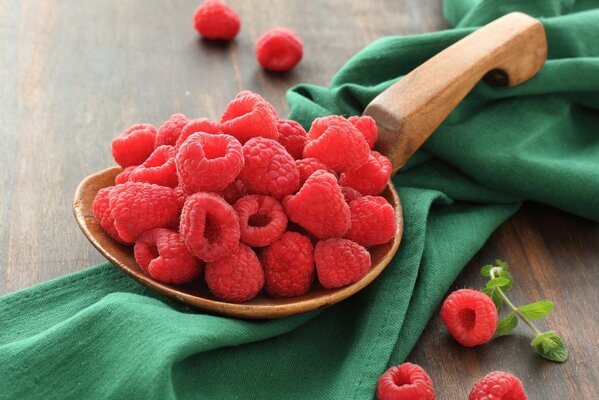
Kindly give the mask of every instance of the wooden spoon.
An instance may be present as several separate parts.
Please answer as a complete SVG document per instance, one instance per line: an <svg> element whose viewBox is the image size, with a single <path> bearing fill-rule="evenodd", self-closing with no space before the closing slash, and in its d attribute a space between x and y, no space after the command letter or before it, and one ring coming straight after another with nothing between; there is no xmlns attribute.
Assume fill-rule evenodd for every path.
<svg viewBox="0 0 599 400"><path fill-rule="evenodd" d="M524 14L512 13L498 19L466 37L433 57L374 99L365 110L365 114L373 117L379 126L379 141L376 148L392 160L394 174L399 169L481 78L491 71L487 77L497 84L514 86L532 77L544 64L547 48L543 26L536 20ZM343 288L328 290L316 284L307 295L286 299L277 299L262 294L242 305L219 301L202 285L170 285L160 283L145 275L134 260L132 247L119 244L106 234L92 213L92 204L97 192L102 188L114 185L114 178L122 169L113 167L84 178L76 192L73 205L75 217L85 236L108 260L138 281L156 291L190 306L216 313L235 317L259 319L276 318L314 310L336 303L354 294L372 282L387 266L399 247L403 230L403 216L400 200L393 184L389 182L383 194L396 211L397 227L395 238L386 244L369 248L373 266L360 281Z"/></svg>

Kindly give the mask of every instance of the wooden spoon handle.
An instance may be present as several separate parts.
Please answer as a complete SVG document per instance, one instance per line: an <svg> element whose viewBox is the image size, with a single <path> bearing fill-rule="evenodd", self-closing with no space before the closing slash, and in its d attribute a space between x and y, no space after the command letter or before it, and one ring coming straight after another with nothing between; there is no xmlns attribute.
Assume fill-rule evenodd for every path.
<svg viewBox="0 0 599 400"><path fill-rule="evenodd" d="M391 159L394 174L423 143L467 94L485 75L492 85L514 86L526 81L539 71L545 62L547 51L547 45L543 25L537 20L523 13L510 13L490 23L462 39L436 55L401 79L378 96L369 104L364 113L376 119L379 130L379 138L376 149Z"/></svg>

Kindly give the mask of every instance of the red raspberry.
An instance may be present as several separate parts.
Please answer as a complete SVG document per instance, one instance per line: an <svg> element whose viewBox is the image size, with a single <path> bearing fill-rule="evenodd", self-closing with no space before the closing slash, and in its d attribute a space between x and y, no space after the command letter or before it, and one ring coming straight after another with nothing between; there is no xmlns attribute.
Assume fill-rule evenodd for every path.
<svg viewBox="0 0 599 400"><path fill-rule="evenodd" d="M211 292L218 298L230 302L240 303L250 300L258 294L264 285L264 276L261 264L253 250L244 244L240 244L237 248L227 256L216 261L208 263L205 270L205 275L206 281Z"/></svg>
<svg viewBox="0 0 599 400"><path fill-rule="evenodd" d="M488 342L493 336L496 330L498 323L498 313L496 307L490 297L483 293L472 289L460 289L450 294L444 302L441 311L441 316L449 332L454 338L458 342L464 346L471 347Z"/></svg>
<svg viewBox="0 0 599 400"><path fill-rule="evenodd" d="M334 175L325 171L318 170L310 176L296 195L284 197L283 204L289 218L320 239L335 237L342 237L350 227L350 211Z"/></svg>
<svg viewBox="0 0 599 400"><path fill-rule="evenodd" d="M190 194L200 191L220 191L225 189L237 176L241 170L244 162L241 145L233 136L220 134L196 133L189 137L179 149L175 158L177 171L181 185L186 193Z"/></svg>
<svg viewBox="0 0 599 400"><path fill-rule="evenodd" d="M233 40L240 30L240 21L239 17L229 6L222 2L217 0L206 0L197 8L194 14L194 27L200 35L206 38L210 39Z"/></svg>
<svg viewBox="0 0 599 400"><path fill-rule="evenodd" d="M296 165L297 165L300 177L300 188L308 178L313 173L318 170L323 170L334 174L334 171L315 158L303 158L305 159L296 160Z"/></svg>
<svg viewBox="0 0 599 400"><path fill-rule="evenodd" d="M295 67L301 61L303 54L303 45L300 39L294 31L286 28L275 28L266 32L258 39L256 47L256 55L258 62L263 68L273 71L288 71Z"/></svg>
<svg viewBox="0 0 599 400"><path fill-rule="evenodd" d="M200 275L201 269L201 263L188 250L179 234L171 230L159 228L146 232L136 239L134 250L134 254L136 261L144 272L152 278L163 283L172 283L179 284L191 281Z"/></svg>
<svg viewBox="0 0 599 400"><path fill-rule="evenodd" d="M169 118L159 129L155 141L155 147L160 147L158 146L165 145L174 146L181 134L182 129L188 124L189 120L182 114L172 114Z"/></svg>
<svg viewBox="0 0 599 400"><path fill-rule="evenodd" d="M152 183L163 186L174 187L178 185L178 180L175 162L175 149L171 146L163 145L156 148L154 151L143 164L135 168L129 175L129 181L134 182L143 182Z"/></svg>
<svg viewBox="0 0 599 400"><path fill-rule="evenodd" d="M364 137L370 148L373 149L375 145L378 138L378 128L375 121L372 117L368 116L353 116L348 118L348 120Z"/></svg>
<svg viewBox="0 0 599 400"><path fill-rule="evenodd" d="M109 193L115 187L111 186L99 190L92 205L92 210L94 215L106 232L116 241L126 244L126 243L119 235L114 225L114 220L111 214L109 203Z"/></svg>
<svg viewBox="0 0 599 400"><path fill-rule="evenodd" d="M344 186L348 186L353 188L365 195L377 195L383 192L391 175L392 168L391 163L388 158L375 151L371 151L366 163L354 170L340 174L340 184Z"/></svg>
<svg viewBox="0 0 599 400"><path fill-rule="evenodd" d="M309 291L314 277L314 249L309 238L298 233L294 232L285 232L280 238L265 249L261 256L265 277L265 288L272 295L276 297L290 297L303 295Z"/></svg>
<svg viewBox="0 0 599 400"><path fill-rule="evenodd" d="M177 186L173 189L177 197L177 204L179 209L182 209L186 200L189 195L185 193L182 187L181 186Z"/></svg>
<svg viewBox="0 0 599 400"><path fill-rule="evenodd" d="M219 193L229 204L234 204L238 200L247 194L247 190L244 183L240 179L236 179L228 185L224 190Z"/></svg>
<svg viewBox="0 0 599 400"><path fill-rule="evenodd" d="M395 211L385 198L373 196L363 196L349 203L351 218L350 228L346 235L347 238L365 247L386 243L394 238L397 227L397 223Z"/></svg>
<svg viewBox="0 0 599 400"><path fill-rule="evenodd" d="M263 194L267 194L279 199L296 191L299 186L299 172L294 160L287 152L283 146L274 140L263 138L253 138L243 145L244 166L239 175L239 177L246 186L250 193Z"/></svg>
<svg viewBox="0 0 599 400"><path fill-rule="evenodd" d="M241 241L246 244L253 247L261 247L269 245L280 237L284 233L287 226L288 219L282 206L279 201L272 197L263 195L250 195L240 199L235 203L234 208L239 218Z"/></svg>
<svg viewBox="0 0 599 400"><path fill-rule="evenodd" d="M131 243L144 232L157 228L169 227L178 216L177 196L172 188L146 183L128 182L121 185L117 185L109 192L109 205L114 222L114 226L120 236L126 243Z"/></svg>
<svg viewBox="0 0 599 400"><path fill-rule="evenodd" d="M488 374L474 383L473 387L469 395L469 400L527 400L528 398L524 390L522 382L518 378L511 374L500 371L496 371Z"/></svg>
<svg viewBox="0 0 599 400"><path fill-rule="evenodd" d="M131 166L126 168L115 177L115 184L121 184L129 181L130 180L130 176L133 170L134 170L138 167L136 166Z"/></svg>
<svg viewBox="0 0 599 400"><path fill-rule="evenodd" d="M278 140L285 148L292 157L297 160L302 158L303 150L305 144L307 140L307 133L302 126L302 125L295 121L291 120L279 120L277 125L279 134Z"/></svg>
<svg viewBox="0 0 599 400"><path fill-rule="evenodd" d="M352 188L346 186L342 186L341 189L346 201L349 205L352 201L362 197L362 194L356 190Z"/></svg>
<svg viewBox="0 0 599 400"><path fill-rule="evenodd" d="M135 166L143 163L154 150L154 145L157 133L155 126L148 124L138 124L132 126L123 132L116 138L112 142L112 154L114 159L121 167L125 168L131 166Z"/></svg>
<svg viewBox="0 0 599 400"><path fill-rule="evenodd" d="M187 198L181 214L179 230L189 250L197 257L208 262L215 261L229 254L238 246L240 237L239 222L236 212L221 196L211 193L197 193Z"/></svg>
<svg viewBox="0 0 599 400"><path fill-rule="evenodd" d="M182 144L186 141L188 137L195 133L199 133L202 132L212 134L221 134L223 133L220 128L220 124L218 122L212 121L206 118L200 118L189 121L182 129L180 135L177 140L175 146L176 149L180 148Z"/></svg>
<svg viewBox="0 0 599 400"><path fill-rule="evenodd" d="M364 138L350 122L341 116L332 115L326 117L318 118L314 120L308 134L308 140L304 148L304 158L313 157L318 159L331 168L338 172L344 172L356 169L365 163L368 159L369 147Z"/></svg>
<svg viewBox="0 0 599 400"><path fill-rule="evenodd" d="M329 239L319 241L316 246L314 256L319 281L323 287L328 289L342 287L359 281L367 272L371 265L371 260L369 252L363 247L347 239Z"/></svg>
<svg viewBox="0 0 599 400"><path fill-rule="evenodd" d="M389 368L378 380L377 395L377 400L434 400L435 398L433 383L430 377L423 368L418 365L407 362L403 364Z"/></svg>
<svg viewBox="0 0 599 400"><path fill-rule="evenodd" d="M247 90L239 93L227 106L221 118L221 128L224 133L229 134L235 137L243 144L253 137L263 137L277 140L279 135L277 128L278 115L273 107L263 98L257 94Z"/></svg>

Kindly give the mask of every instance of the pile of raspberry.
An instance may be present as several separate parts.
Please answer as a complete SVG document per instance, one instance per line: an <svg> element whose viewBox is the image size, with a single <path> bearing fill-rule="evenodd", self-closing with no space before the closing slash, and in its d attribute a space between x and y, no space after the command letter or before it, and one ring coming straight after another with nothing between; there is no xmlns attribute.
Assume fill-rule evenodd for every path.
<svg viewBox="0 0 599 400"><path fill-rule="evenodd" d="M358 282L372 266L368 247L385 244L394 237L397 226L394 209L381 195L391 174L391 162L373 149L377 137L377 126L370 117L327 116L314 120L308 132L296 121L280 119L273 106L260 96L249 91L242 91L229 103L218 122L203 118L189 120L182 114L174 114L158 129L149 124L133 125L112 142L112 157L124 170L115 178L115 185L99 191L93 204L94 214L108 234L117 241L134 247L135 258L141 269L152 278L163 283L179 284L204 280L214 297L229 302L246 302L263 290L274 297L291 297L306 294L317 282L324 288L336 288Z"/></svg>

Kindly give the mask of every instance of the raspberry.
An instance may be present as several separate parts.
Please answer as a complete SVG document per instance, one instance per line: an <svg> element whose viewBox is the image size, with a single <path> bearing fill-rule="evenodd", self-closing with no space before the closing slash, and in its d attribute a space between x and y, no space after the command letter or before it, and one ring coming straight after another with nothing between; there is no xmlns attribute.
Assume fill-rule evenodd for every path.
<svg viewBox="0 0 599 400"><path fill-rule="evenodd" d="M265 249L261 256L265 277L265 288L272 295L276 297L290 297L303 295L309 291L314 277L314 249L309 238L298 233L294 232L285 232L280 238Z"/></svg>
<svg viewBox="0 0 599 400"><path fill-rule="evenodd" d="M134 182L143 182L152 183L163 186L174 187L178 185L178 180L175 162L175 149L171 146L163 145L156 148L154 151L143 164L135 168L129 175L129 181Z"/></svg>
<svg viewBox="0 0 599 400"><path fill-rule="evenodd" d="M109 206L114 222L114 226L119 236L127 243L134 242L137 237L148 230L170 226L173 221L177 219L178 213L177 196L173 189L149 183L129 182L116 186L109 192Z"/></svg>
<svg viewBox="0 0 599 400"><path fill-rule="evenodd" d="M345 172L358 168L368 160L369 147L364 138L350 122L341 116L333 115L325 117L314 119L308 135L308 140L304 148L303 157L313 157L318 159L331 168L338 172Z"/></svg>
<svg viewBox="0 0 599 400"><path fill-rule="evenodd" d="M363 247L347 239L329 239L319 241L316 246L314 256L319 281L323 287L328 289L341 287L359 281L366 273L371 265L371 260L369 252Z"/></svg>
<svg viewBox="0 0 599 400"><path fill-rule="evenodd" d="M221 118L221 127L222 131L235 137L243 144L253 137L263 137L277 140L279 135L277 128L278 115L272 106L263 98L257 94L247 90L239 93L227 106Z"/></svg>
<svg viewBox="0 0 599 400"><path fill-rule="evenodd" d="M403 364L389 368L378 380L377 395L377 400L434 400L435 398L433 383L429 375L418 365L407 362Z"/></svg>
<svg viewBox="0 0 599 400"><path fill-rule="evenodd" d="M218 298L226 301L239 303L247 301L256 296L262 288L264 284L264 275L260 262L252 249L243 244L239 244L239 246L229 255L217 261L211 262L206 265L205 274L206 281L211 292Z"/></svg>
<svg viewBox="0 0 599 400"><path fill-rule="evenodd" d="M285 231L288 220L284 210L279 201L272 197L263 195L250 195L240 199L235 203L234 208L239 218L240 232L240 240L247 245L254 247L261 247L269 245L280 237Z"/></svg>
<svg viewBox="0 0 599 400"><path fill-rule="evenodd" d="M111 214L109 203L109 193L115 187L111 186L99 190L92 205L92 210L94 215L104 229L109 235L111 237L117 241L123 243L127 243L121 238L120 238L118 233L114 226L114 220Z"/></svg>
<svg viewBox="0 0 599 400"><path fill-rule="evenodd" d="M247 194L247 190L245 186L241 180L236 179L228 185L224 190L218 193L230 204L234 204L238 200Z"/></svg>
<svg viewBox="0 0 599 400"><path fill-rule="evenodd" d="M233 136L220 134L196 133L189 137L179 149L175 158L176 162L176 167L180 182L185 192L190 194L200 191L220 191L225 189L237 176L241 170L244 162L241 145Z"/></svg>
<svg viewBox="0 0 599 400"><path fill-rule="evenodd" d="M217 0L206 0L197 8L194 14L194 27L200 35L206 38L210 39L233 40L240 30L240 21L239 17L229 6L222 2Z"/></svg>
<svg viewBox="0 0 599 400"><path fill-rule="evenodd" d="M143 163L154 150L154 145L157 132L155 126L148 124L138 124L132 126L123 132L116 138L112 142L112 154L114 159L121 167L125 168L131 166L135 166Z"/></svg>
<svg viewBox="0 0 599 400"><path fill-rule="evenodd" d="M180 148L182 144L186 141L188 137L195 133L202 132L212 134L221 134L223 133L220 128L220 124L214 121L212 121L206 118L200 118L189 121L182 129L180 135L177 140L175 146L176 149Z"/></svg>
<svg viewBox="0 0 599 400"><path fill-rule="evenodd" d="M189 195L185 193L182 187L181 186L177 186L173 189L177 197L177 201L178 209L182 209L186 200Z"/></svg>
<svg viewBox="0 0 599 400"><path fill-rule="evenodd" d="M263 68L273 71L288 71L295 67L301 61L303 54L303 45L296 33L289 29L283 28L274 28L263 34L258 40L256 46L256 55L258 62Z"/></svg>
<svg viewBox="0 0 599 400"><path fill-rule="evenodd" d="M386 243L394 237L396 232L397 226L396 214L392 206L383 197L365 196L352 201L349 205L351 216L351 222L350 227L346 235L347 238L365 247Z"/></svg>
<svg viewBox="0 0 599 400"><path fill-rule="evenodd" d="M278 140L285 148L292 157L297 160L302 158L303 150L305 144L307 140L307 133L302 126L302 125L295 121L291 120L279 120L277 125L279 136Z"/></svg>
<svg viewBox="0 0 599 400"><path fill-rule="evenodd" d="M320 239L335 237L342 237L350 227L350 211L334 175L325 171L318 170L309 177L297 194L285 197L282 202L289 218Z"/></svg>
<svg viewBox="0 0 599 400"><path fill-rule="evenodd" d="M388 158L375 151L371 151L366 163L354 170L340 174L340 184L344 186L349 186L365 195L377 195L383 192L391 175L392 168L391 163Z"/></svg>
<svg viewBox="0 0 599 400"><path fill-rule="evenodd" d="M364 137L369 146L370 149L373 149L375 145L378 138L378 128L375 121L372 117L368 116L353 116L348 118L348 120Z"/></svg>
<svg viewBox="0 0 599 400"><path fill-rule="evenodd" d="M244 166L239 175L239 177L246 186L250 193L263 194L267 194L279 199L296 191L299 186L299 172L294 160L287 152L283 146L274 140L263 138L253 138L243 145Z"/></svg>
<svg viewBox="0 0 599 400"><path fill-rule="evenodd" d="M458 342L464 346L471 347L488 342L493 336L496 330L498 323L498 312L493 302L490 297L483 293L472 289L460 289L450 294L443 303L441 311L441 316L449 332L454 338Z"/></svg>
<svg viewBox="0 0 599 400"><path fill-rule="evenodd" d="M528 398L524 390L522 382L516 377L508 373L500 371L496 371L488 374L474 383L473 387L469 395L469 400L527 400Z"/></svg>
<svg viewBox="0 0 599 400"><path fill-rule="evenodd" d="M133 170L134 170L138 167L135 166L131 166L126 168L115 177L115 184L121 184L129 181L130 180L130 176Z"/></svg>
<svg viewBox="0 0 599 400"><path fill-rule="evenodd" d="M352 201L362 197L362 194L356 190L352 188L346 186L342 186L341 189L345 199L348 204L352 202Z"/></svg>
<svg viewBox="0 0 599 400"><path fill-rule="evenodd" d="M310 175L316 171L321 169L327 172L334 173L334 171L329 168L317 159L315 158L303 158L305 159L296 160L296 164L300 175L300 187L303 185Z"/></svg>
<svg viewBox="0 0 599 400"><path fill-rule="evenodd" d="M146 232L136 239L134 250L134 254L136 261L144 272L151 277L159 282L181 284L192 280L200 275L200 262L189 252L178 233L167 229L163 229L159 228Z"/></svg>
<svg viewBox="0 0 599 400"><path fill-rule="evenodd" d="M238 246L240 234L238 217L234 209L219 196L212 193L197 193L187 198L181 214L179 230L189 250L197 257L208 262L215 261L229 254Z"/></svg>
<svg viewBox="0 0 599 400"><path fill-rule="evenodd" d="M182 129L188 124L189 120L182 114L172 114L169 118L159 129L155 141L155 147L160 147L158 146L165 145L174 146L181 134Z"/></svg>

